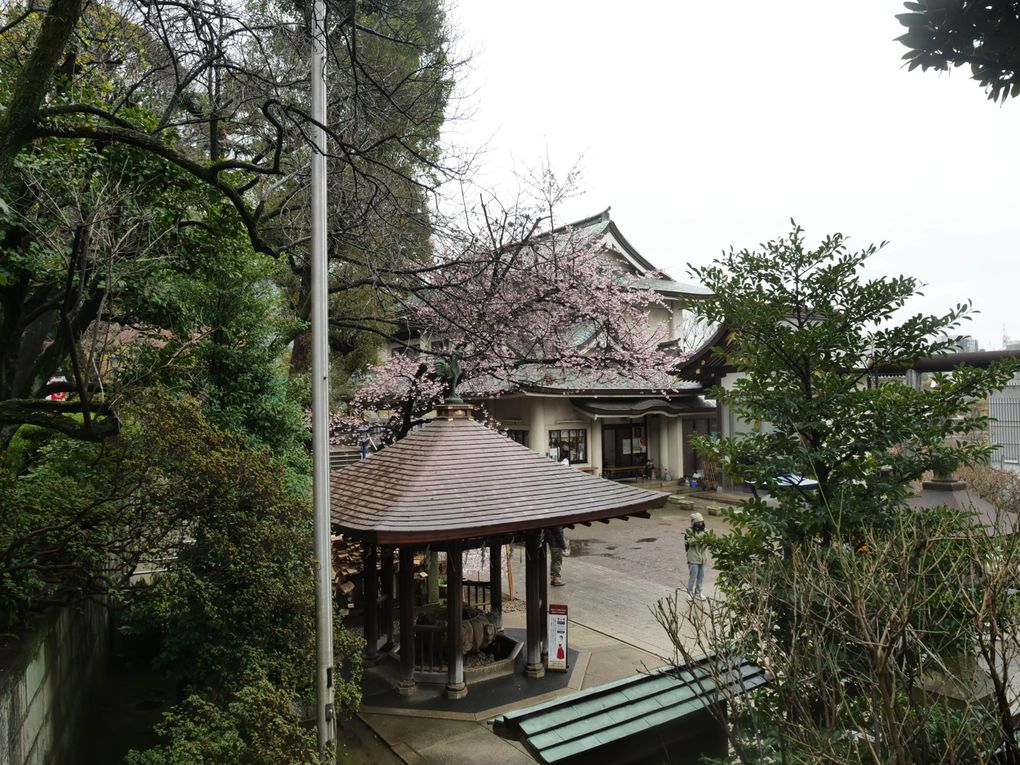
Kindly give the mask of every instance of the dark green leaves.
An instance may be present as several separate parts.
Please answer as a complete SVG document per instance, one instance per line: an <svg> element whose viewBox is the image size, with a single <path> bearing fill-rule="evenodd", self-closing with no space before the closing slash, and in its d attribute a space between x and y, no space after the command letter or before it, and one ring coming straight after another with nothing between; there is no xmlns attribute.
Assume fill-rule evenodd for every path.
<svg viewBox="0 0 1020 765"><path fill-rule="evenodd" d="M703 440L699 448L721 460L730 476L773 489L778 500L740 523L759 524L780 544L883 525L905 496L909 483L933 468L982 460L987 446L955 437L983 429L985 420L971 409L971 402L1006 383L1013 368L959 369L918 390L880 374L908 368L915 359L943 354L953 348L955 331L973 310L967 301L941 314L900 317L898 312L919 290L918 280L904 276L864 279L860 272L879 246L849 252L842 234L829 235L816 248L807 246L802 230L795 225L789 236L762 244L757 250L730 251L710 265L691 273L714 293L696 308L730 328L734 342L727 352L728 362L742 374L716 396L738 416L738 434L719 441ZM819 491L809 495L777 488L775 477L792 473L819 481Z"/></svg>
<svg viewBox="0 0 1020 765"><path fill-rule="evenodd" d="M1003 101L1020 93L1020 4L1015 0L991 0L987 2L966 2L962 0L922 0L903 4L911 12L895 16L908 31L897 39L910 50L903 56L910 70L916 68L946 71L953 67L970 65L972 77L982 85L991 101Z"/></svg>

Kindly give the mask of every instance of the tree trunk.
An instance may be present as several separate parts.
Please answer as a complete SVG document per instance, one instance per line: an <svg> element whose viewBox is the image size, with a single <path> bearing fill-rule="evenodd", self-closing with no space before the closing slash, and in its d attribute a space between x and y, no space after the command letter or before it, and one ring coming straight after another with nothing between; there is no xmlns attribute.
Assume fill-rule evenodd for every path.
<svg viewBox="0 0 1020 765"><path fill-rule="evenodd" d="M11 170L15 156L32 137L32 130L37 121L39 109L43 102L49 83L82 11L83 0L52 0L44 18L42 26L31 53L18 75L7 112L0 121L0 178L6 178Z"/></svg>
<svg viewBox="0 0 1020 765"><path fill-rule="evenodd" d="M311 330L308 329L301 332L294 337L291 354L290 363L290 372L291 376L310 372L311 368L312 340Z"/></svg>

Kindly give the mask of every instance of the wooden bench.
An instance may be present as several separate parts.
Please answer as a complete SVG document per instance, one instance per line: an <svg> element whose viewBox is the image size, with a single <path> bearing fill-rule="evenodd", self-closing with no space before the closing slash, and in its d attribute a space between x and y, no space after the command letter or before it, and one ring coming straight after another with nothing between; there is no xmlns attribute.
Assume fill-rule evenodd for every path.
<svg viewBox="0 0 1020 765"><path fill-rule="evenodd" d="M601 470L604 477L611 478L618 476L627 477L640 477L644 475L644 466L631 466L629 467L605 467Z"/></svg>

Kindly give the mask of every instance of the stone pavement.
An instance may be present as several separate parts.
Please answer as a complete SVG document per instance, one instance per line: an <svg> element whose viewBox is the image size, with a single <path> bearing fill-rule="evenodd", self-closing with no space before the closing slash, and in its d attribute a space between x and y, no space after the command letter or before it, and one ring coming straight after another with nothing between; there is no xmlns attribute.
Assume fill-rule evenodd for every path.
<svg viewBox="0 0 1020 765"><path fill-rule="evenodd" d="M686 572L681 533L689 524L690 512L668 508L653 512L650 518L580 526L566 533L571 549L563 564L564 588L550 588L550 602L569 605L569 646L580 653L585 664L570 680L574 687L589 688L664 664L673 654L673 644L649 608L657 601L686 586ZM440 719L381 712L378 707L360 712L359 717L404 763L454 765L487 762L515 765L535 762L518 744L501 739L491 732L491 719ZM512 553L515 591L522 597L525 584L520 548ZM524 627L524 611L509 611L503 619L507 628ZM705 515L709 528L724 534L727 527L721 517ZM714 593L715 576L710 567L705 584L709 597ZM696 508L704 514L707 501L696 497ZM692 635L683 634L685 645L692 645ZM713 505L730 498L710 497ZM534 698L521 703L521 707L536 703ZM469 578L470 565L466 566L465 578ZM571 693L569 688L556 693Z"/></svg>

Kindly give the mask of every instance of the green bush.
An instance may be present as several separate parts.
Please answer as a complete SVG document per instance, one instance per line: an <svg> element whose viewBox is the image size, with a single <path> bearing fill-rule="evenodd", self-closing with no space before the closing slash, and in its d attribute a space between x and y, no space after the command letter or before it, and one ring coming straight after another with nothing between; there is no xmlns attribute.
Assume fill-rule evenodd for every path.
<svg viewBox="0 0 1020 765"><path fill-rule="evenodd" d="M316 733L301 726L292 708L288 694L274 686L264 675L258 675L231 694L224 704L213 703L198 695L192 695L165 715L164 721L155 729L167 742L142 752L132 751L127 758L127 765L288 765L318 765Z"/></svg>

